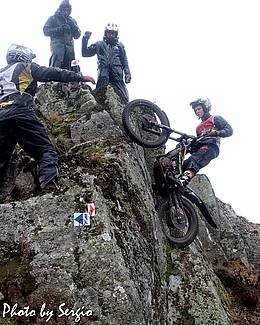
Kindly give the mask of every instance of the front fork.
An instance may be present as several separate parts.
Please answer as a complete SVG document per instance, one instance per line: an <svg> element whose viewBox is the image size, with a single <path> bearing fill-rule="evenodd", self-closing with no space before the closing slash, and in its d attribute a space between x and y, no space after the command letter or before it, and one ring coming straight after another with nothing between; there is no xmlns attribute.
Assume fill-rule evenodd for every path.
<svg viewBox="0 0 260 325"><path fill-rule="evenodd" d="M170 217L173 224L177 229L182 230L186 225L186 221L185 214L182 203L180 195L174 191L171 191L167 194L169 195L168 197L170 209Z"/></svg>

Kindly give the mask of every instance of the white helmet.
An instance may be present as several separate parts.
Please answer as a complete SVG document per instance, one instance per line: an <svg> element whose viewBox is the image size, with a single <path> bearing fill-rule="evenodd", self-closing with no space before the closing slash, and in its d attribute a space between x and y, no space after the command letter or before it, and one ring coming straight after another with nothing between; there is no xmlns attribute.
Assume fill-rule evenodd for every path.
<svg viewBox="0 0 260 325"><path fill-rule="evenodd" d="M16 44L11 44L8 49L7 51L6 58L8 64L12 63L21 62L32 62L32 61L36 56L31 49L22 45Z"/></svg>
<svg viewBox="0 0 260 325"><path fill-rule="evenodd" d="M209 99L210 98L199 98L190 103L191 106L194 110L198 105L202 105L204 112L207 113L211 110L211 103Z"/></svg>
<svg viewBox="0 0 260 325"><path fill-rule="evenodd" d="M105 31L113 31L118 33L118 29L119 31L118 26L119 25L117 25L113 23L108 23L105 27Z"/></svg>

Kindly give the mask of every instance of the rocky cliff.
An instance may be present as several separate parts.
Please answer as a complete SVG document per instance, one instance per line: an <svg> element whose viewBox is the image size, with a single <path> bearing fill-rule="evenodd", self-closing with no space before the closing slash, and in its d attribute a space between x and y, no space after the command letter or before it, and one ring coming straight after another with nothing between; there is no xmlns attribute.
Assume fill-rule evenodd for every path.
<svg viewBox="0 0 260 325"><path fill-rule="evenodd" d="M104 95L95 99L89 86L74 84L66 85L55 83L41 86L37 94L37 110L60 154L59 190L46 194L40 193L35 183L35 164L18 146L12 158L9 168L0 188L0 305L1 311L0 324L82 324L125 325L184 325L195 324L199 325L260 324L259 281L259 225L250 223L244 218L236 215L231 206L217 199L206 175L198 175L193 181L192 186L208 205L219 227L217 231L205 225L201 217L199 237L186 249L178 249L170 245L163 235L158 217L155 211L151 183L151 167L156 151L146 150L132 143L123 131L121 124L122 103L111 87ZM73 214L85 212L88 203L95 203L96 213L91 218L90 226L74 226Z"/></svg>

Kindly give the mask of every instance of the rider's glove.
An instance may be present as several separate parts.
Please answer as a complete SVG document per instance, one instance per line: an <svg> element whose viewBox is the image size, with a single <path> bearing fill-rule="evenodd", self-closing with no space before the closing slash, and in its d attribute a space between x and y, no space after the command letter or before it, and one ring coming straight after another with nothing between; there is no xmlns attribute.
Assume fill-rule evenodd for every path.
<svg viewBox="0 0 260 325"><path fill-rule="evenodd" d="M216 130L212 130L208 135L213 136L220 136L220 132Z"/></svg>
<svg viewBox="0 0 260 325"><path fill-rule="evenodd" d="M84 76L84 80L87 82L91 82L92 84L96 84L95 79L90 76Z"/></svg>
<svg viewBox="0 0 260 325"><path fill-rule="evenodd" d="M77 26L73 20L69 15L67 18L66 16L66 22L69 26L73 28L76 27L77 27Z"/></svg>
<svg viewBox="0 0 260 325"><path fill-rule="evenodd" d="M89 39L92 33L93 32L87 31L85 32L83 37L87 39Z"/></svg>
<svg viewBox="0 0 260 325"><path fill-rule="evenodd" d="M64 33L68 33L70 30L70 26L67 24L63 24L62 27L62 29Z"/></svg>
<svg viewBox="0 0 260 325"><path fill-rule="evenodd" d="M187 140L187 144L194 145L196 142L196 138L188 138Z"/></svg>
<svg viewBox="0 0 260 325"><path fill-rule="evenodd" d="M67 32L67 28L68 28L70 27L66 24L62 24L64 25L61 25L56 28L55 27L55 32L61 34L65 34L63 33Z"/></svg>
<svg viewBox="0 0 260 325"><path fill-rule="evenodd" d="M129 75L125 75L125 82L126 84L130 83L131 79L131 76Z"/></svg>

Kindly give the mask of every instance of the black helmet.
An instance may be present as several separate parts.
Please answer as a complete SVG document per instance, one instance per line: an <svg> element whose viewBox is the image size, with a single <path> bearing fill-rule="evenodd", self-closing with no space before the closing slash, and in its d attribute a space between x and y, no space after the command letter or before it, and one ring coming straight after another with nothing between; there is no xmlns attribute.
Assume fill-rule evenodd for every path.
<svg viewBox="0 0 260 325"><path fill-rule="evenodd" d="M16 44L11 44L8 49L7 51L6 58L8 64L12 63L21 62L32 62L32 61L36 56L31 49L22 45Z"/></svg>
<svg viewBox="0 0 260 325"><path fill-rule="evenodd" d="M207 113L211 110L211 103L209 99L210 98L199 98L194 101L190 103L191 106L194 110L197 106L202 105L204 112Z"/></svg>

